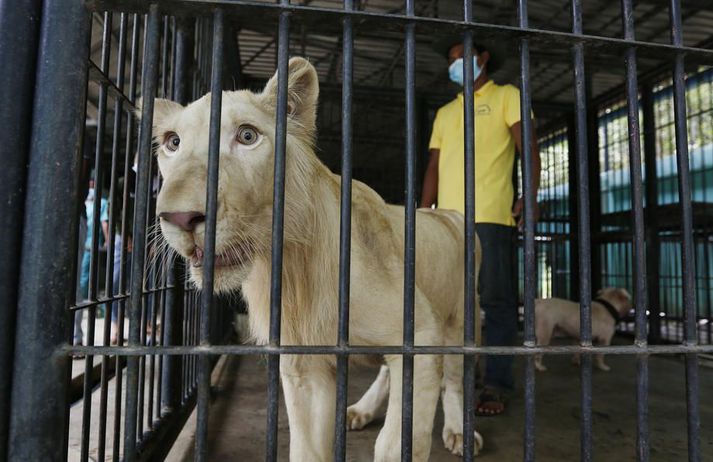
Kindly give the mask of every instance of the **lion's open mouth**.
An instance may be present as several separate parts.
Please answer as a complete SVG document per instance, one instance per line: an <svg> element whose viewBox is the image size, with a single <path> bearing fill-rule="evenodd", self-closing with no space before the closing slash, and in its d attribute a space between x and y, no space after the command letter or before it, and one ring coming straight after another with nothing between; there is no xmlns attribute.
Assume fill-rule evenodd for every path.
<svg viewBox="0 0 713 462"><path fill-rule="evenodd" d="M222 267L241 266L248 261L250 254L239 245L237 249L227 252L220 253L215 255L215 267L217 268ZM204 257L204 250L196 245L193 254L190 258L191 265L195 268L203 267Z"/></svg>

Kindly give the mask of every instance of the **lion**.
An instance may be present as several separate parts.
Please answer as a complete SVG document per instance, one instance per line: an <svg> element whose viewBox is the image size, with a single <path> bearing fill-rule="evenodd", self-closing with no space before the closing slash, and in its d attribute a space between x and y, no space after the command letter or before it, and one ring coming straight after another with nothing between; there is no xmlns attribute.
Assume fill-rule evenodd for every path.
<svg viewBox="0 0 713 462"><path fill-rule="evenodd" d="M319 85L315 68L303 58L289 60L281 333L281 345L333 345L337 344L340 216L340 177L330 172L314 153ZM223 91L220 127L220 153L214 287L219 294L241 290L248 305L251 338L258 344L269 343L271 226L272 218L275 138L278 83L275 74L260 93L245 91ZM404 207L389 205L363 182L352 181L352 212L349 345L401 345L403 339ZM205 224L210 102L209 94L184 107L172 101L155 99L153 132L163 184L156 203L161 232L168 244L188 262L190 280L201 289ZM463 332L464 266L464 217L455 211L417 210L416 231L415 345L462 345ZM332 459L336 400L335 357L328 355L283 355L280 359L280 371L290 430L290 461L327 461ZM463 409L462 390L463 357L456 355L416 355L414 359L413 460L427 461L430 451L432 429L439 393L443 398L445 422L442 434L445 446L455 454L462 454ZM359 428L373 419L388 394L385 422L375 442L375 461L400 461L402 356L386 354L382 371L367 396L348 410L348 428ZM482 447L482 439L476 431L477 451ZM352 361L367 361L366 357L351 357Z"/></svg>

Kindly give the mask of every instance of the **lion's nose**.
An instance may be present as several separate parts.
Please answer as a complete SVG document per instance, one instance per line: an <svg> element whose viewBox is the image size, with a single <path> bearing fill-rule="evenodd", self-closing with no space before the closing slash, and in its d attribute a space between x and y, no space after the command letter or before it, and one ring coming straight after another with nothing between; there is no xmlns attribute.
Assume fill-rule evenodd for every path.
<svg viewBox="0 0 713 462"><path fill-rule="evenodd" d="M160 217L187 232L192 232L197 225L205 221L205 216L203 213L195 211L191 211L189 212L163 212L159 214Z"/></svg>

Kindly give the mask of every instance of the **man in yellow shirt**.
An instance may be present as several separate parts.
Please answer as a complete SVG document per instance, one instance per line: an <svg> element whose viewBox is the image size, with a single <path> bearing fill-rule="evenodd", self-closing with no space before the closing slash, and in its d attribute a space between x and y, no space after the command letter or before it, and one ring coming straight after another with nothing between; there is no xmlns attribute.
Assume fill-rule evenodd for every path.
<svg viewBox="0 0 713 462"><path fill-rule="evenodd" d="M488 72L494 72L504 56L479 40L474 46L475 131L475 196L476 230L482 244L482 259L479 281L481 307L485 312L485 343L490 346L513 345L517 334L517 310L516 223L522 227L523 197L514 201L513 173L516 146L521 153L520 91L512 85L498 85L488 78ZM439 109L435 118L429 146L430 157L424 180L421 207L430 207L436 204L439 208L452 209L464 212L465 197L464 156L464 96L462 91L454 100ZM476 403L476 413L480 415L496 415L505 411L505 394L513 388L512 356L493 356L487 358L484 378L485 386ZM451 36L435 45L448 59L450 80L463 86L463 51L462 36ZM534 195L539 187L540 159L534 132L532 142Z"/></svg>

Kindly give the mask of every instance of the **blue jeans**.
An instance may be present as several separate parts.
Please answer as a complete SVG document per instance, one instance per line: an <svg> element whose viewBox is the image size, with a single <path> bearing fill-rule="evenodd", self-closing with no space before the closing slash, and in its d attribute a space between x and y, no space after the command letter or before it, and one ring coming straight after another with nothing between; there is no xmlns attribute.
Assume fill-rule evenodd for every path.
<svg viewBox="0 0 713 462"><path fill-rule="evenodd" d="M517 296L515 252L515 244L516 228L503 225L487 223L476 223L476 230L482 246L482 260L479 275L479 289L481 306L485 313L484 339L487 346L508 346L514 344L517 334ZM486 386L501 389L512 389L514 383L512 371L513 356L496 355L485 358L486 363L484 381Z"/></svg>
<svg viewBox="0 0 713 462"><path fill-rule="evenodd" d="M75 297L77 303L83 302L87 297L89 278L89 255L84 249L84 242L87 237L87 217L82 213L79 217L79 246L77 250L77 284ZM82 332L82 318L84 315L84 310L78 310L74 312L74 327L72 337L74 344L81 344L84 336L84 332ZM84 275L85 270L87 274L86 279ZM85 258L86 260L86 271L85 268Z"/></svg>
<svg viewBox="0 0 713 462"><path fill-rule="evenodd" d="M82 254L81 266L80 268L78 301L85 301L88 297L88 293L89 275L91 254L90 250L85 249ZM85 309L75 311L74 322L74 329L73 338L74 344L81 344L83 340L82 319L85 311Z"/></svg>

